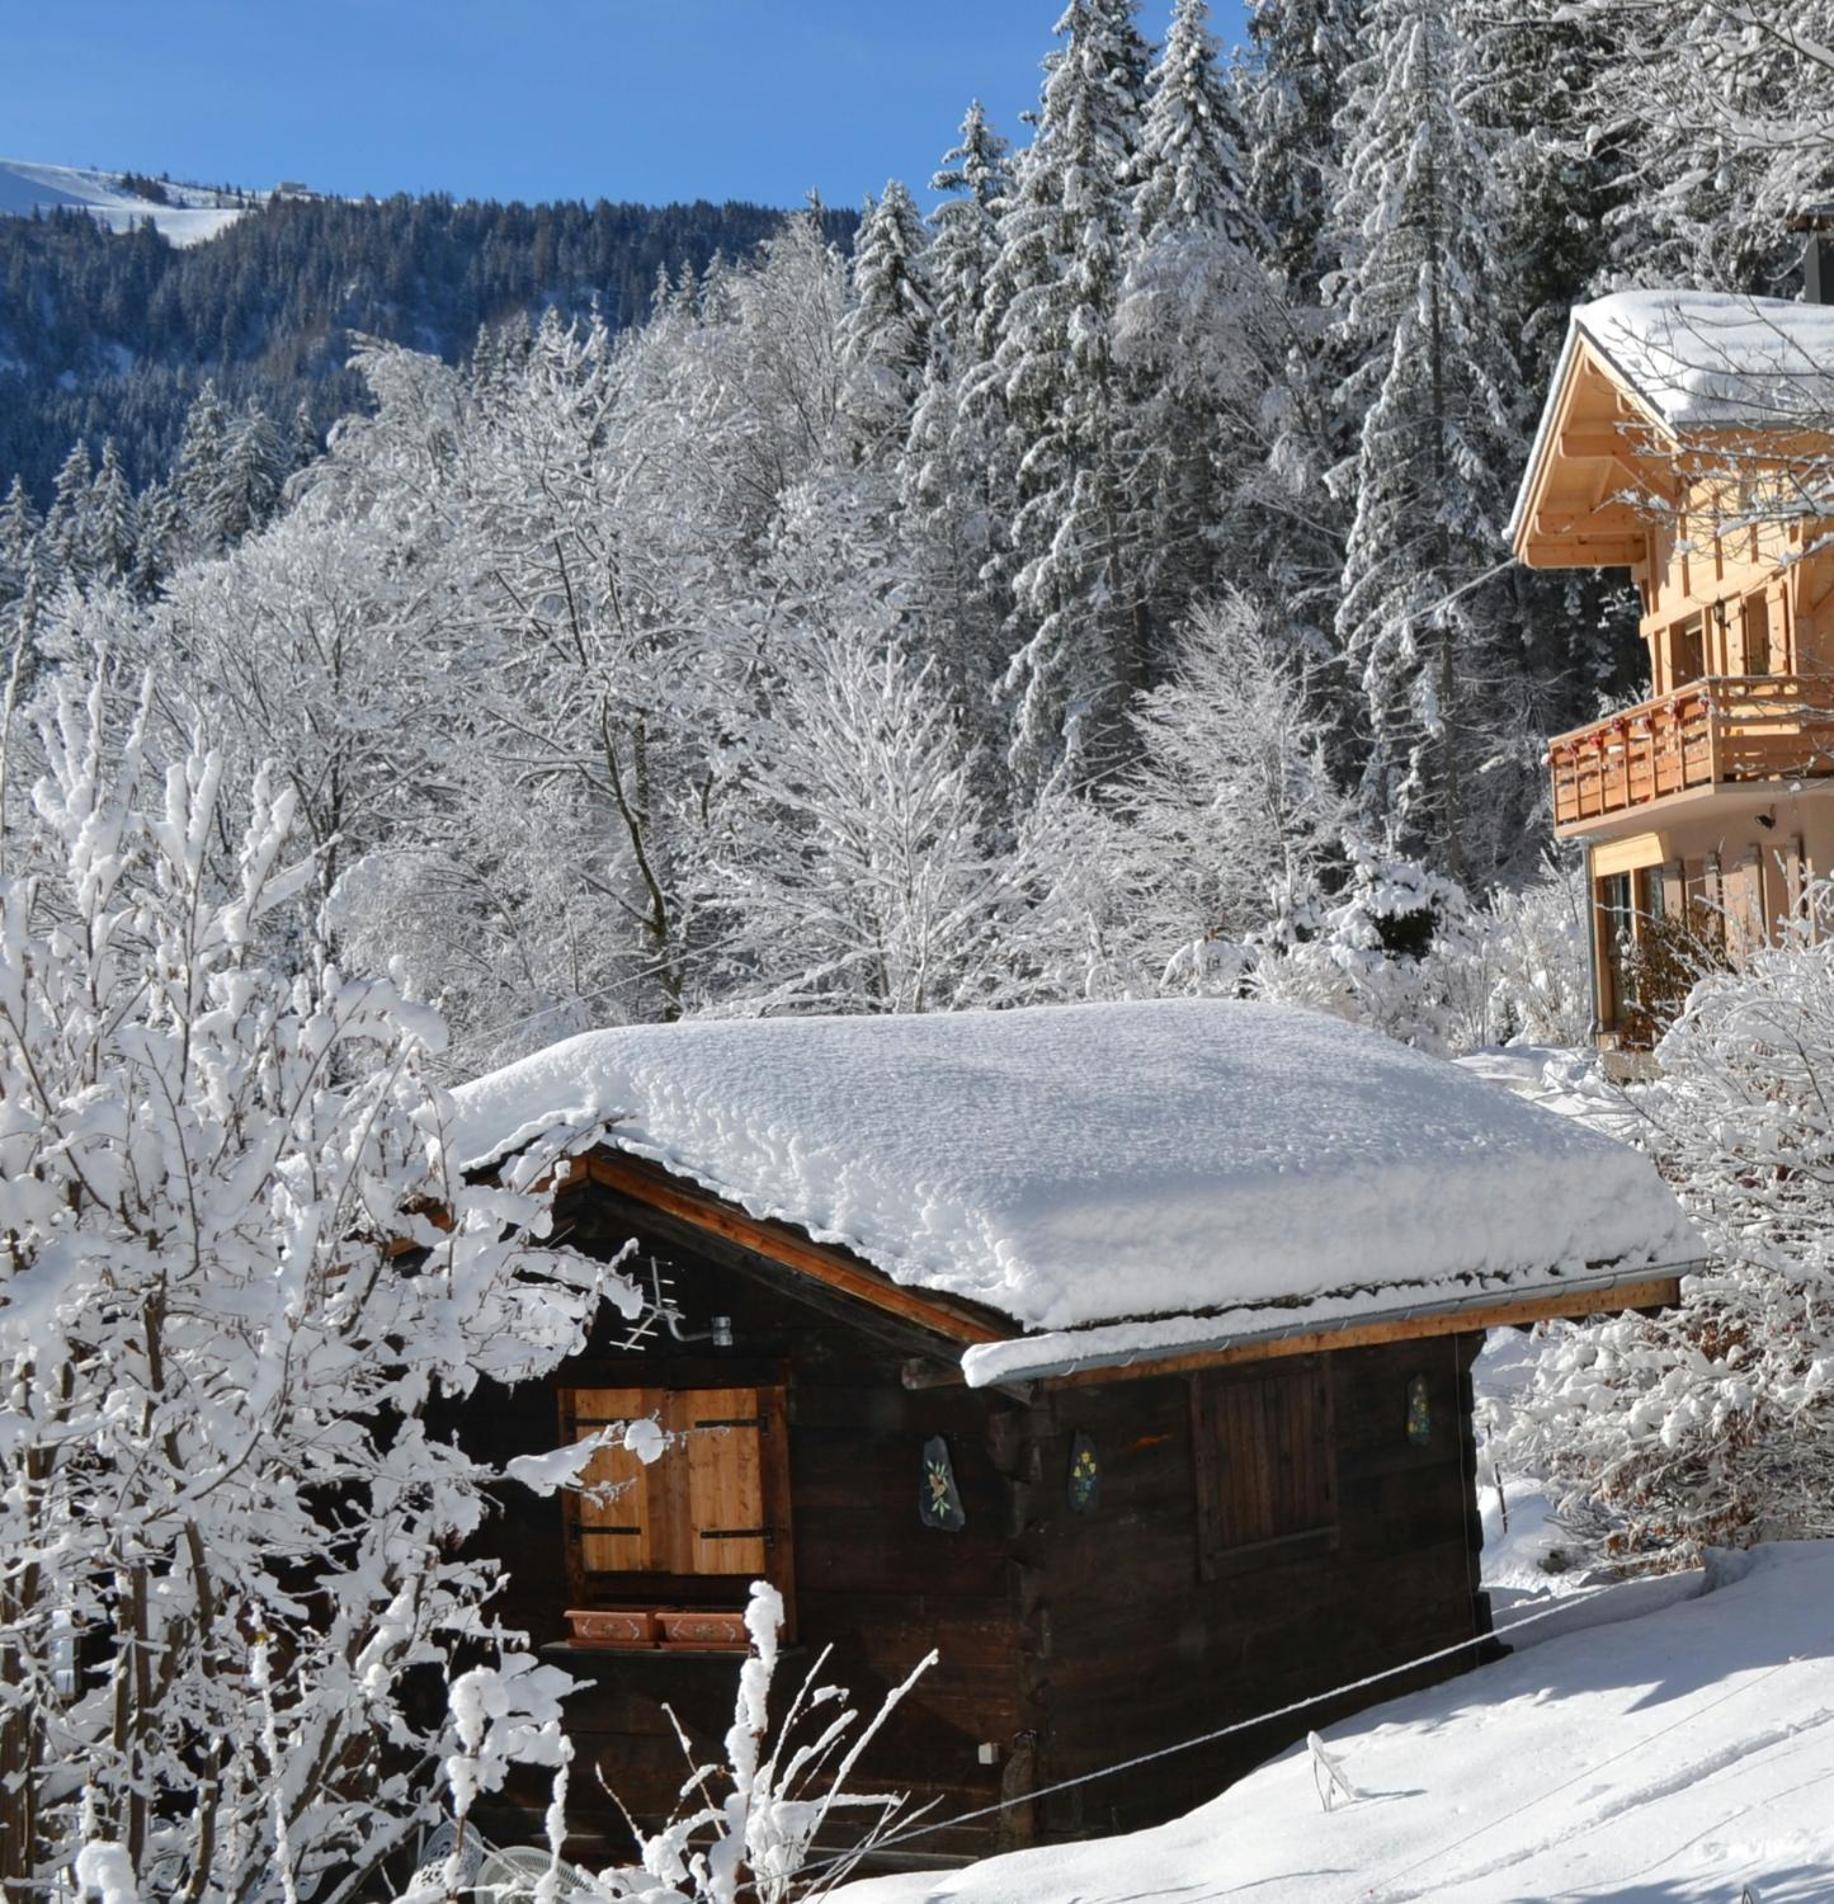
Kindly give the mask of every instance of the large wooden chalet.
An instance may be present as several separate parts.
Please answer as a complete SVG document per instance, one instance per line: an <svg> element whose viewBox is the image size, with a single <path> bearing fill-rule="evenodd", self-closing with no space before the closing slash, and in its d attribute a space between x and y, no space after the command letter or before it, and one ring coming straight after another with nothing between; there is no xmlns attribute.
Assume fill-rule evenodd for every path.
<svg viewBox="0 0 1834 1904"><path fill-rule="evenodd" d="M1607 297L1576 311L1510 527L1515 555L1534 568L1626 568L1640 595L1653 697L1550 742L1555 834L1586 845L1592 901L1596 1033L1606 1046L1646 1041L1654 1028L1639 994L1639 955L1666 921L1738 958L1801 907L1808 880L1834 872L1834 552L1824 514L1834 434L1816 421L1834 414L1834 305L1687 292L1632 292ZM1822 289L1820 238L1811 245L1811 289Z"/></svg>
<svg viewBox="0 0 1834 1904"><path fill-rule="evenodd" d="M650 1825L670 1814L685 1771L674 1722L713 1759L732 1714L739 1610L757 1576L782 1589L800 1661L832 1647L828 1676L870 1708L933 1646L941 1655L862 1766L865 1783L935 1802L911 1864L1157 1821L1191 1806L1352 1700L1038 1800L1045 1787L1465 1641L1418 1680L1471 1664L1490 1629L1478 1578L1470 1369L1487 1327L1669 1301L1690 1233L1642 1157L1454 1068L1330 1019L1241 1001L1172 1001L994 1014L690 1024L590 1033L459 1091L457 1142L481 1170L544 1130L582 1134L557 1205L557 1236L625 1264L662 1303L638 1334L611 1312L551 1382L474 1396L459 1427L468 1444L505 1460L635 1419L654 1418L677 1444L649 1467L618 1446L597 1454L587 1479L627 1484L611 1501L512 1494L485 1539L509 1571L503 1613L586 1686L570 1700L579 1853L615 1856L626 1830L599 1781Z"/></svg>

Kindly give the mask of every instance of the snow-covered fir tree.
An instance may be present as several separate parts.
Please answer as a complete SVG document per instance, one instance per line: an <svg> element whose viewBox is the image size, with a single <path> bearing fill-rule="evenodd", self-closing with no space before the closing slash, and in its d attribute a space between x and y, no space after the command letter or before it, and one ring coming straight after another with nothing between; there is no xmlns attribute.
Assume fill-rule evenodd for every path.
<svg viewBox="0 0 1834 1904"><path fill-rule="evenodd" d="M933 297L925 255L926 240L922 221L905 185L891 179L878 200L869 205L856 237L851 269L852 302L842 329L842 348L848 372L847 407L852 425L866 445L882 450L905 440L930 354L929 330L933 319Z"/></svg>
<svg viewBox="0 0 1834 1904"><path fill-rule="evenodd" d="M122 582L132 573L138 540L136 503L112 438L105 440L89 498L90 534L87 565L98 578L110 582Z"/></svg>
<svg viewBox="0 0 1834 1904"><path fill-rule="evenodd" d="M1011 758L1021 782L1034 787L1064 767L1079 773L1113 747L1119 713L1149 663L1143 609L1129 560L1126 418L1114 348L1114 318L1125 270L1131 210L1129 189L1144 105L1148 55L1135 23L1135 0L1073 0L1058 24L1032 141L1015 163L1012 188L1000 221L1001 247L989 291L998 322L990 361L978 370L973 394L997 414L1003 479L1008 494L1013 653L1005 686L1013 701Z"/></svg>
<svg viewBox="0 0 1834 1904"><path fill-rule="evenodd" d="M1505 397L1512 369L1495 325L1486 219L1494 182L1491 152L1468 110L1472 55L1449 0L1371 0L1341 117L1346 157L1334 216L1346 259L1336 287L1344 343L1355 359L1336 400L1358 422L1355 452L1332 476L1354 505L1337 614L1338 634L1364 700L1369 733L1362 794L1367 822L1401 843L1428 850L1455 878L1489 877L1519 838L1520 810L1506 782L1494 777L1480 804L1471 777L1497 752L1514 650L1484 588L1501 568L1505 486L1523 451Z"/></svg>
<svg viewBox="0 0 1834 1904"><path fill-rule="evenodd" d="M945 195L930 216L929 273L934 303L933 335L946 368L958 368L982 354L987 291L999 251L999 216L1009 189L1010 143L993 129L979 100L973 100L963 120L956 145L948 150L931 182L933 190Z"/></svg>

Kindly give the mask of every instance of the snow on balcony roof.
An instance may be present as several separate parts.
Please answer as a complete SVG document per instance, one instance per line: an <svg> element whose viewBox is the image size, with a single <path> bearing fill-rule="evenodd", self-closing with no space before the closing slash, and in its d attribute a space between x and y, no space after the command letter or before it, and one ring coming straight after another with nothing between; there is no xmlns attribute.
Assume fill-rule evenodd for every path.
<svg viewBox="0 0 1834 1904"><path fill-rule="evenodd" d="M1507 532L1513 541L1552 429L1555 407L1581 340L1590 344L1658 423L1678 434L1692 430L1738 428L1834 428L1834 305L1690 290L1619 291L1575 308Z"/></svg>
<svg viewBox="0 0 1834 1904"><path fill-rule="evenodd" d="M1102 1330L1109 1347L1154 1354L1191 1335L1191 1324L1133 1320L1201 1315L1255 1334L1302 1304L1315 1324L1507 1288L1515 1294L1610 1270L1626 1278L1699 1255L1677 1205L1642 1154L1442 1062L1330 1017L1246 1000L1170 1000L917 1016L698 1021L586 1033L457 1089L450 1144L467 1166L487 1165L547 1133L609 1125L607 1141L767 1218L852 1250L899 1283L988 1305L1028 1331Z"/></svg>

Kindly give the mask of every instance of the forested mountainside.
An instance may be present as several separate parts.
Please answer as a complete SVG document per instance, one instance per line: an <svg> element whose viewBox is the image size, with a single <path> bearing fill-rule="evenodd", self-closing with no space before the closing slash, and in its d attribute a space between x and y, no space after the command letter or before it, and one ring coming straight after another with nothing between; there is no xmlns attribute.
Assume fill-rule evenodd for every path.
<svg viewBox="0 0 1834 1904"><path fill-rule="evenodd" d="M654 252L627 273L619 213L280 205L183 256L75 227L25 227L14 255L144 261L146 326L169 324L234 376L298 378L346 348L321 322L334 288L350 325L397 338L358 348L364 412L329 444L208 388L186 418L171 479L134 493L119 461L66 460L44 512L21 490L0 505L0 601L27 691L102 643L128 680L152 671L160 721L291 776L317 883L295 930L357 968L392 968L449 1010L459 1070L591 1024L719 1011L898 1011L1224 987L1313 1000L1424 1042L1584 1034L1583 934L1559 882L1523 894L1549 841L1544 740L1641 683L1634 603L1619 578L1512 565L1504 528L1573 302L1624 284L1789 290L1797 254L1789 214L1834 187L1834 0L1746 21L1747 6L1671 11L1607 0L1259 0L1241 61L1218 48L1203 0L1175 0L1156 47L1133 0L1069 0L1020 149L971 109L939 173L933 214L892 180L845 244L832 217L672 214L629 231L731 247L651 303ZM489 329L457 363L479 314L555 291L546 319ZM97 332L139 321L109 262L96 264Z"/></svg>
<svg viewBox="0 0 1834 1904"><path fill-rule="evenodd" d="M661 273L700 272L717 255L744 257L781 222L782 212L758 205L504 204L404 196L376 202L288 196L253 205L209 242L177 246L148 228L114 233L84 209L0 219L0 491L16 473L42 508L73 442L98 457L110 437L128 482L137 489L170 470L188 409L207 379L232 410L254 402L281 427L290 427L302 402L316 432L364 401L362 381L346 367L354 334L370 334L453 360L473 344L480 326L553 307L574 316L596 308L614 330L645 314ZM851 211L825 214L828 235L844 243L858 219Z"/></svg>

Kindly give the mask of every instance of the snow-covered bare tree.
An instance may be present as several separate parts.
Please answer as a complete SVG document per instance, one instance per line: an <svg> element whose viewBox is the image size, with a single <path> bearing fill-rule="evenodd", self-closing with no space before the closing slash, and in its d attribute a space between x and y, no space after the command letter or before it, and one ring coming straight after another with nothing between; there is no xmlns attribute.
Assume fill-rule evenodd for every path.
<svg viewBox="0 0 1834 1904"><path fill-rule="evenodd" d="M876 1012L951 1009L985 995L995 961L999 869L989 861L984 819L947 696L937 690L932 664L917 664L879 629L845 628L807 638L788 661L767 737L748 775L743 797L757 818L723 875L738 999L753 1009L797 1007Z"/></svg>
<svg viewBox="0 0 1834 1904"><path fill-rule="evenodd" d="M78 1854L164 1900L354 1897L422 1815L447 1738L441 1716L411 1696L411 1678L484 1658L514 1679L535 1668L491 1626L489 1569L456 1553L484 1511L489 1474L427 1426L433 1398L536 1373L578 1346L602 1291L637 1304L615 1272L526 1241L546 1223L533 1183L554 1159L532 1156L496 1187L469 1183L443 1144L447 1103L425 1078L439 1023L386 980L361 980L327 965L287 972L262 957L262 918L308 886L310 860L289 860L294 794L264 774L232 810L218 757L195 748L158 771L146 709L112 721L104 673L58 693L40 742L45 771L0 890L0 1088L9 1113L0 1158L6 1253L0 1272L0 1878L9 1895L51 1895Z"/></svg>
<svg viewBox="0 0 1834 1904"><path fill-rule="evenodd" d="M1140 860L1137 884L1148 895L1137 915L1145 957L1163 967L1184 954L1181 969L1203 970L1191 947L1243 939L1271 920L1282 894L1312 889L1339 848L1351 806L1333 783L1325 758L1326 724L1319 714L1309 672L1294 659L1284 630L1242 595L1231 595L1196 610L1179 642L1168 681L1141 697L1133 716L1138 760L1119 783L1118 803L1128 822L1128 851Z"/></svg>

